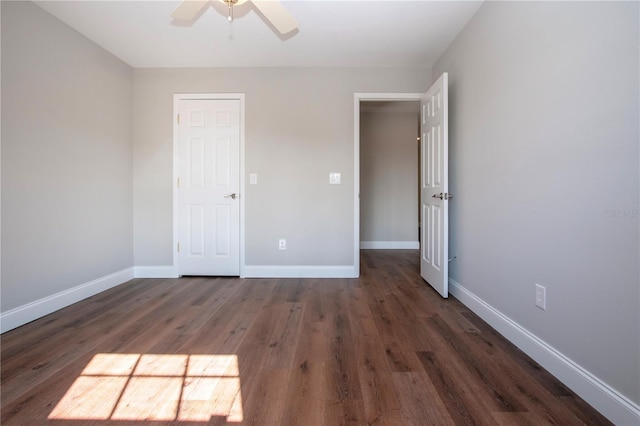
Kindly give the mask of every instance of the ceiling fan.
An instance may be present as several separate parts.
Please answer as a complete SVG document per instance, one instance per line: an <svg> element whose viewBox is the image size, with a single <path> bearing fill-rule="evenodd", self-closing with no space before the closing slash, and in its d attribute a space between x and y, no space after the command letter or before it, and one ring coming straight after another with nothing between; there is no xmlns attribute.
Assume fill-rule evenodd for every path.
<svg viewBox="0 0 640 426"><path fill-rule="evenodd" d="M228 20L233 21L233 7L246 1L250 1L253 5L262 15L280 34L284 35L288 34L297 29L297 23L293 16L287 11L279 0L182 0L179 6L169 15L175 19L187 21L192 20L213 1L220 1L228 6Z"/></svg>

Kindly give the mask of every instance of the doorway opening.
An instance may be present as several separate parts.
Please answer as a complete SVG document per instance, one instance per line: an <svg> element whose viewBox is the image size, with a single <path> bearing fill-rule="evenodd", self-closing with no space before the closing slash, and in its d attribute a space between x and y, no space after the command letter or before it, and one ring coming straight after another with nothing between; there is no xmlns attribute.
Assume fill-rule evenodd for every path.
<svg viewBox="0 0 640 426"><path fill-rule="evenodd" d="M419 249L419 169L420 100L423 94L417 93L369 93L355 95L354 104L354 147L356 192L354 226L354 263L359 270L360 249Z"/></svg>
<svg viewBox="0 0 640 426"><path fill-rule="evenodd" d="M360 131L360 249L419 249L419 165L420 103L415 101L361 101Z"/></svg>

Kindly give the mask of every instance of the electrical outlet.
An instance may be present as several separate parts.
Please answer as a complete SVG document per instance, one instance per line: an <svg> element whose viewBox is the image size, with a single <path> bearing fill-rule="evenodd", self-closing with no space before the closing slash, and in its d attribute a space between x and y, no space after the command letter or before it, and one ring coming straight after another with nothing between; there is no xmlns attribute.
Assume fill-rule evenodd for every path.
<svg viewBox="0 0 640 426"><path fill-rule="evenodd" d="M536 283L535 286L535 302L536 306L544 310L546 310L546 287Z"/></svg>
<svg viewBox="0 0 640 426"><path fill-rule="evenodd" d="M279 251L280 250L286 250L286 239L279 239L278 244Z"/></svg>

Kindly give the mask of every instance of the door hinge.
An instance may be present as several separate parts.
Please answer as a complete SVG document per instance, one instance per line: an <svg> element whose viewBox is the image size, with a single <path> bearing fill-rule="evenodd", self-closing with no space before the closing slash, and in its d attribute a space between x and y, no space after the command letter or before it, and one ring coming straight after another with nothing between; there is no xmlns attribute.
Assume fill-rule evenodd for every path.
<svg viewBox="0 0 640 426"><path fill-rule="evenodd" d="M177 117L177 124L180 124L180 115L178 112Z"/></svg>
<svg viewBox="0 0 640 426"><path fill-rule="evenodd" d="M180 188L180 179L178 176L177 181L177 188Z"/></svg>
<svg viewBox="0 0 640 426"><path fill-rule="evenodd" d="M177 246L177 252L180 252L180 244L178 241Z"/></svg>

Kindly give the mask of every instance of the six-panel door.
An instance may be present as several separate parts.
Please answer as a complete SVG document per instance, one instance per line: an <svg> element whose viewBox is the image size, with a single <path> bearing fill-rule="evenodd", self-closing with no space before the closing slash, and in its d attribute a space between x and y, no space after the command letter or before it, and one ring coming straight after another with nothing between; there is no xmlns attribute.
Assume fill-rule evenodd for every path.
<svg viewBox="0 0 640 426"><path fill-rule="evenodd" d="M179 230L179 275L239 275L239 239L240 213L239 192L240 100L180 100L179 147L179 188L178 192Z"/></svg>

